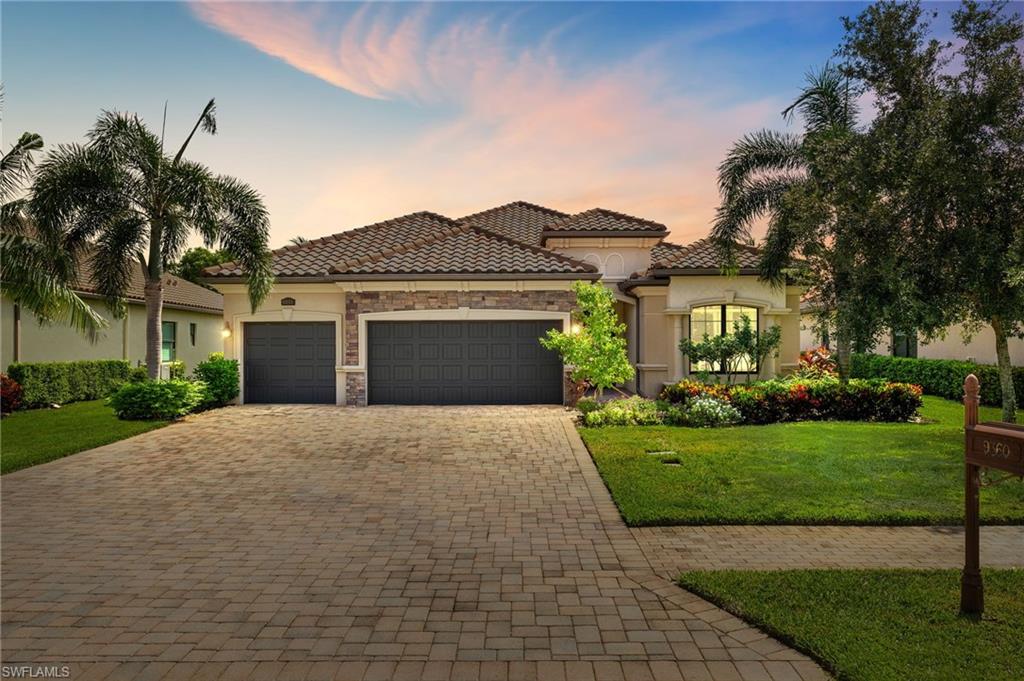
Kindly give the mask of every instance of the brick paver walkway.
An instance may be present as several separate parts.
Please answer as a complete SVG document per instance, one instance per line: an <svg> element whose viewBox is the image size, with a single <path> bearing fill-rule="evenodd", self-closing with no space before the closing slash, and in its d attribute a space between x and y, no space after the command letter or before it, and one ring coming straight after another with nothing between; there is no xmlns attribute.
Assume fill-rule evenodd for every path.
<svg viewBox="0 0 1024 681"><path fill-rule="evenodd" d="M824 676L815 663L658 576L621 520L565 413L556 408L423 408L237 407L214 412L139 437L5 476L2 484L3 656L5 664L71 664L73 679L353 679L367 681L397 679L734 680L811 680Z"/></svg>
<svg viewBox="0 0 1024 681"><path fill-rule="evenodd" d="M632 532L655 570L663 576L672 577L687 569L746 569L757 570L814 568L962 568L964 543L962 527L723 526L633 528ZM1024 526L983 526L981 530L981 560L984 567L1024 567Z"/></svg>

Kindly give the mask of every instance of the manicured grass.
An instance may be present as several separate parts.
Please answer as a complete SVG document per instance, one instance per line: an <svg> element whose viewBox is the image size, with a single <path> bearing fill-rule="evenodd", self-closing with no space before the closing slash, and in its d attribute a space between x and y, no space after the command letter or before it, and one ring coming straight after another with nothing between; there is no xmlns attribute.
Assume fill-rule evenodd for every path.
<svg viewBox="0 0 1024 681"><path fill-rule="evenodd" d="M799 570L774 572L692 572L681 575L680 584L732 612L819 661L841 681L1018 681L1024 677L1024 570L984 570L986 610L981 621L959 616L959 571L953 570Z"/></svg>
<svg viewBox="0 0 1024 681"><path fill-rule="evenodd" d="M667 427L611 427L580 431L626 522L632 525L701 524L960 524L963 516L963 460L962 405L936 397L925 397L921 413L927 423L806 422L710 429ZM981 519L988 524L1024 523L1024 483L1012 481L981 490ZM982 407L981 420L997 420L999 409ZM666 465L662 461L677 459L680 465ZM653 455L647 452L668 452L672 455Z"/></svg>
<svg viewBox="0 0 1024 681"><path fill-rule="evenodd" d="M100 400L69 404L57 410L42 409L17 412L4 418L0 424L0 471L6 473L56 459L71 454L120 440L167 425L168 421L124 421L117 419L112 410Z"/></svg>

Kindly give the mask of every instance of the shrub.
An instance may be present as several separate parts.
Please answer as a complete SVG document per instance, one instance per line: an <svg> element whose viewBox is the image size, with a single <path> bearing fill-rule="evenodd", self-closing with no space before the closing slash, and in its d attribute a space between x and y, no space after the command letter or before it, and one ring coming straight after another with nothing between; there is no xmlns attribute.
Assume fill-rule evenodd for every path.
<svg viewBox="0 0 1024 681"><path fill-rule="evenodd" d="M661 398L685 407L702 397L710 397L725 401L738 411L746 424L764 424L788 421L808 420L904 421L912 419L921 405L921 389L915 385L878 380L852 380L845 384L834 378L806 379L794 377L733 386L707 385L691 381L685 381L665 387Z"/></svg>
<svg viewBox="0 0 1024 681"><path fill-rule="evenodd" d="M701 428L726 426L738 423L743 419L740 412L725 400L708 396L698 396L687 403L681 414L682 425Z"/></svg>
<svg viewBox="0 0 1024 681"><path fill-rule="evenodd" d="M207 395L206 385L199 381L171 380L160 380L125 384L107 400L119 418L127 420L142 420L171 419L183 416L205 402Z"/></svg>
<svg viewBox="0 0 1024 681"><path fill-rule="evenodd" d="M130 368L127 379L128 383L141 383L149 380L148 369L143 366Z"/></svg>
<svg viewBox="0 0 1024 681"><path fill-rule="evenodd" d="M125 360L85 360L70 362L31 363L13 363L9 369L9 375L23 387L23 403L28 407L37 407L98 399L108 396L125 382L129 375L129 363Z"/></svg>
<svg viewBox="0 0 1024 681"><path fill-rule="evenodd" d="M585 415L601 408L601 406L596 399L590 398L586 398L578 401L575 406L583 415Z"/></svg>
<svg viewBox="0 0 1024 681"><path fill-rule="evenodd" d="M186 376L186 366L183 361L177 360L168 363L168 375L171 380L184 380Z"/></svg>
<svg viewBox="0 0 1024 681"><path fill-rule="evenodd" d="M963 384L967 375L973 373L978 377L981 385L980 397L982 404L997 406L1003 404L997 366L955 360L944 360L894 357L869 354L856 354L852 356L851 375L860 378L882 378L892 381L913 383L921 386L924 393L958 401L963 400ZM1014 367L1013 380L1018 397L1024 394L1024 367Z"/></svg>
<svg viewBox="0 0 1024 681"><path fill-rule="evenodd" d="M194 377L207 385L207 401L201 406L208 408L227 405L239 395L239 366L238 361L225 359L223 353L216 352L211 354L207 360L198 364L193 372Z"/></svg>
<svg viewBox="0 0 1024 681"><path fill-rule="evenodd" d="M657 425L663 423L663 416L654 401L635 396L624 399L611 401L604 404L598 409L584 415L584 424L591 427L641 425Z"/></svg>
<svg viewBox="0 0 1024 681"><path fill-rule="evenodd" d="M820 347L800 352L798 370L793 374L801 378L819 378L838 376L837 364L830 350L824 346Z"/></svg>
<svg viewBox="0 0 1024 681"><path fill-rule="evenodd" d="M22 397L23 391L21 385L6 374L0 373L0 413L4 414L8 414L18 409L22 403Z"/></svg>

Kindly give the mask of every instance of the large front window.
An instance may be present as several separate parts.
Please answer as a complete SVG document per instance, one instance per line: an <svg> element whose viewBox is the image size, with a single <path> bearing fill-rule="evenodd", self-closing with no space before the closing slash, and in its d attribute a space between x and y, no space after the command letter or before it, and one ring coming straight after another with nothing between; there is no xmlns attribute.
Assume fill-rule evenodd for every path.
<svg viewBox="0 0 1024 681"><path fill-rule="evenodd" d="M755 330L758 328L758 309L753 307L737 305L712 305L694 308L690 316L690 338L695 342L701 341L705 336L709 337L720 336L733 333L735 324L742 324L742 317L746 316ZM691 372L725 373L726 369L716 362L699 361L695 362L691 361L690 366ZM756 360L744 357L736 362L735 373L757 373Z"/></svg>
<svg viewBox="0 0 1024 681"><path fill-rule="evenodd" d="M164 362L170 362L176 360L176 322L170 322L164 321L161 325L162 346L161 351L161 360Z"/></svg>

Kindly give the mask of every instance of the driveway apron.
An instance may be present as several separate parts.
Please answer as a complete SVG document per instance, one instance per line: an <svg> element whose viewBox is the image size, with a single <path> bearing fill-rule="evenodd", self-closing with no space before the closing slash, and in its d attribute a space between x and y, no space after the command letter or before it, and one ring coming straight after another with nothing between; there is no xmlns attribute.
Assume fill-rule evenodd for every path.
<svg viewBox="0 0 1024 681"><path fill-rule="evenodd" d="M617 511L564 410L552 407L404 407L248 406L221 409L157 431L5 476L2 483L3 657L4 665L70 665L72 678L537 679L817 679L825 675L811 660L657 575Z"/></svg>

